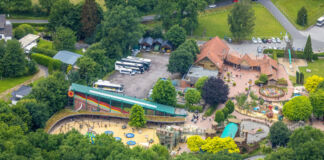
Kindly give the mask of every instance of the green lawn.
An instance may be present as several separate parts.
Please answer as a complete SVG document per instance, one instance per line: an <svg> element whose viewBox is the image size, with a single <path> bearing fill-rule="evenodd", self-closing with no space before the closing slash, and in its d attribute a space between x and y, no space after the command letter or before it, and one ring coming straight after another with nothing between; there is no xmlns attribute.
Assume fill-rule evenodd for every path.
<svg viewBox="0 0 324 160"><path fill-rule="evenodd" d="M53 42L51 41L46 40L42 39L40 39L38 43L38 46L36 47L42 48L49 49L53 50Z"/></svg>
<svg viewBox="0 0 324 160"><path fill-rule="evenodd" d="M102 10L106 10L105 3L105 1L103 0L96 0L96 2L104 9ZM72 4L77 4L81 2L84 2L84 0L70 0L70 2L74 3ZM39 4L39 0L32 0L32 4Z"/></svg>
<svg viewBox="0 0 324 160"><path fill-rule="evenodd" d="M280 9L283 14L285 14L288 19L299 29L304 29L308 28L311 25L315 24L317 19L322 16L324 15L324 0L272 0L273 3ZM307 10L308 14L308 26L304 27L302 27L296 24L298 10L299 11L301 7L305 6Z"/></svg>
<svg viewBox="0 0 324 160"><path fill-rule="evenodd" d="M322 69L324 68L324 59L321 59L317 60L313 62L308 62L308 66L306 67L299 67L299 71L304 73L304 78L305 80L309 77L313 75L317 75L323 77L324 77L324 73ZM289 78L294 85L297 85L295 84L296 80L296 77L294 76L289 76ZM311 72L310 73L306 72L306 69L311 69Z"/></svg>
<svg viewBox="0 0 324 160"><path fill-rule="evenodd" d="M5 91L6 90L11 88L28 80L32 78L34 76L32 75L28 76L27 76L16 78L8 78L0 80L0 93Z"/></svg>
<svg viewBox="0 0 324 160"><path fill-rule="evenodd" d="M194 32L194 37L198 39L207 39L210 37L218 36L222 38L226 35L226 36L230 36L229 25L228 27L227 18L229 13L232 6L228 6L230 7L219 8L212 11L201 14L198 19L198 23L199 23L197 28ZM284 34L286 31L281 25L271 14L267 9L260 4L253 4L253 8L255 11L256 18L255 23L255 27L254 32L251 36L258 37L281 37L281 32Z"/></svg>

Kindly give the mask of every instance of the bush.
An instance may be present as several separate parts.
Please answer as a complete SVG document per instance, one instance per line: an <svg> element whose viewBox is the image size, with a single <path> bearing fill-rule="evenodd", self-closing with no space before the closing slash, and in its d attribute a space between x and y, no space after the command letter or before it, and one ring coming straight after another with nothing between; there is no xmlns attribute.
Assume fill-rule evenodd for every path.
<svg viewBox="0 0 324 160"><path fill-rule="evenodd" d="M276 57L279 58L284 57L285 50L278 50L270 49L266 49L262 52L266 54L267 53L273 54L272 55L271 57L274 59L275 59L275 55L276 53ZM296 57L294 58L304 59L304 55L303 51L295 51ZM315 55L313 58L317 58ZM324 54L323 55L324 57Z"/></svg>
<svg viewBox="0 0 324 160"><path fill-rule="evenodd" d="M234 81L233 86L236 86L236 83Z"/></svg>
<svg viewBox="0 0 324 160"><path fill-rule="evenodd" d="M43 48L35 47L33 48L32 49L32 53L37 53L45 55L51 57L55 56L57 53L57 51Z"/></svg>
<svg viewBox="0 0 324 160"><path fill-rule="evenodd" d="M258 96L257 98L257 94L256 96L252 90L250 93L250 97L254 100L258 100L259 98Z"/></svg>
<svg viewBox="0 0 324 160"><path fill-rule="evenodd" d="M195 112L197 109L200 114L203 110L203 107L201 106L200 106L193 105L189 106L189 111L191 112Z"/></svg>
<svg viewBox="0 0 324 160"><path fill-rule="evenodd" d="M216 109L216 107L209 107L205 113L204 116L211 116L214 112Z"/></svg>
<svg viewBox="0 0 324 160"><path fill-rule="evenodd" d="M259 80L255 80L255 85L259 85L264 83Z"/></svg>
<svg viewBox="0 0 324 160"><path fill-rule="evenodd" d="M22 24L20 25L14 30L14 34L16 39L19 39L25 36L30 33L33 34L35 32L32 26L28 24Z"/></svg>
<svg viewBox="0 0 324 160"><path fill-rule="evenodd" d="M186 108L186 105L184 104L178 104L178 102L175 106L175 108Z"/></svg>
<svg viewBox="0 0 324 160"><path fill-rule="evenodd" d="M37 63L45 66L49 68L53 67L52 68L53 70L57 70L61 68L62 64L62 62L58 60L52 58L48 56L36 53L34 53L31 55L31 59L35 60Z"/></svg>

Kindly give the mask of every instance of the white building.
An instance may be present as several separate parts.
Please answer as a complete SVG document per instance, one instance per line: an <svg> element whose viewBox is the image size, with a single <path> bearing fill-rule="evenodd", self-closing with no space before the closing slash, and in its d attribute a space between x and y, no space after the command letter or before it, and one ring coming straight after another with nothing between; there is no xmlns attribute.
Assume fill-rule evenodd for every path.
<svg viewBox="0 0 324 160"><path fill-rule="evenodd" d="M30 52L32 48L37 46L37 40L38 40L40 36L32 34L29 34L25 36L18 41L21 43L22 48L23 48L25 53L29 53Z"/></svg>

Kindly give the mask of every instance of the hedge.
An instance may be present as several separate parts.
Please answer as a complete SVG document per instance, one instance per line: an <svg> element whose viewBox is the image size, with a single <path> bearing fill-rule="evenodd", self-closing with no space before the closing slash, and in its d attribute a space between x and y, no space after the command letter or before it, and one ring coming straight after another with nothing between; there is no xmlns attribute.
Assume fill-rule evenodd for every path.
<svg viewBox="0 0 324 160"><path fill-rule="evenodd" d="M56 70L60 69L62 65L62 62L58 60L57 60L45 55L37 53L33 53L31 56L31 59L35 60L37 63L53 69Z"/></svg>
<svg viewBox="0 0 324 160"><path fill-rule="evenodd" d="M57 53L57 51L43 48L35 47L32 48L32 53L37 53L45 55L51 57L55 56Z"/></svg>
<svg viewBox="0 0 324 160"><path fill-rule="evenodd" d="M264 48L263 53L267 54L265 53L269 53L272 54L271 58L275 59L275 55L274 57L275 54L277 58L284 57L285 50L281 50L269 49L265 49ZM296 55L296 58L300 59L304 59L304 52L302 51L295 51ZM318 58L318 56L323 55L324 57L324 53L319 53L321 54L313 54L313 60L317 60Z"/></svg>
<svg viewBox="0 0 324 160"><path fill-rule="evenodd" d="M191 112L195 112L196 110L200 113L202 113L203 109L203 107L202 106L198 106L193 105L189 106L189 111Z"/></svg>

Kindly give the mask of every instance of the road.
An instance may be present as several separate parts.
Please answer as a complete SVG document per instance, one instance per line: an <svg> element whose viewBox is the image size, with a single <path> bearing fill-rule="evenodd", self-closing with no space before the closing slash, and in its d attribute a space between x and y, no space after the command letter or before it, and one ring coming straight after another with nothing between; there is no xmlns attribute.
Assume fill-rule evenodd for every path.
<svg viewBox="0 0 324 160"><path fill-rule="evenodd" d="M283 15L279 9L273 4L271 0L259 0L260 3L267 8L272 15L276 18L287 31L288 32L289 32L293 39L293 45L297 48L304 48L305 44L306 44L307 36L308 34L304 32L303 35L301 31L297 30L295 26L287 19L285 15ZM321 40L321 41L317 39L312 39L312 42L313 50L318 51L324 51L324 39Z"/></svg>
<svg viewBox="0 0 324 160"><path fill-rule="evenodd" d="M35 20L21 19L7 19L12 23L29 23L44 24L49 23L48 20Z"/></svg>

